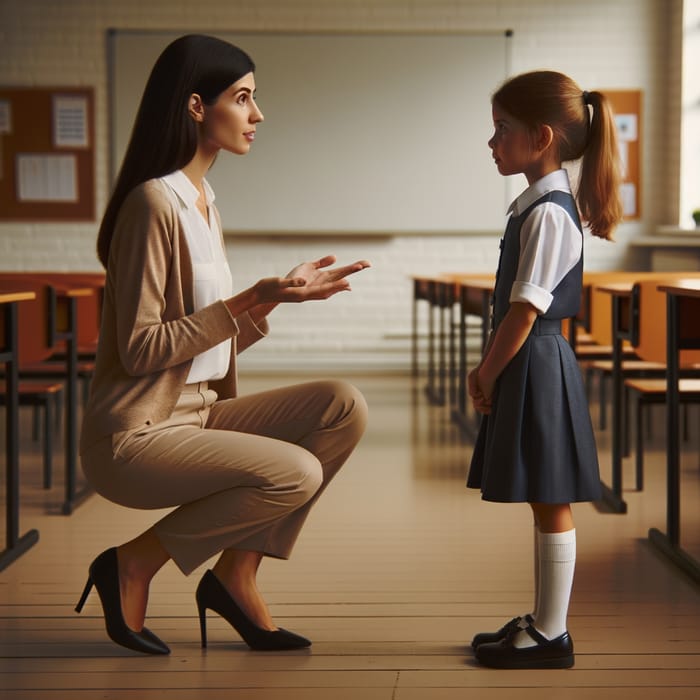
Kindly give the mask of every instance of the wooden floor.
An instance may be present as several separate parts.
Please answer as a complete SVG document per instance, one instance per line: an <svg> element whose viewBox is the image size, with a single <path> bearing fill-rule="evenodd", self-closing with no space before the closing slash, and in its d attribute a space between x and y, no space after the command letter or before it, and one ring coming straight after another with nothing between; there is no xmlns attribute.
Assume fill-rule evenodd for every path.
<svg viewBox="0 0 700 700"><path fill-rule="evenodd" d="M648 527L664 527L664 472L663 417L654 429L644 493L625 490L630 512L618 516L586 503L575 506L579 556L568 625L577 649L574 669L552 671L495 671L478 666L467 643L475 632L497 628L510 617L532 609L532 528L527 505L488 504L463 486L472 448L451 423L447 408L428 405L420 383L408 377L359 377L351 379L365 392L370 408L370 425L362 443L312 514L290 562L265 561L260 582L277 623L314 639L310 650L274 653L251 652L224 621L209 614L209 649L200 650L194 591L204 567L185 579L170 562L152 585L148 625L172 646L170 657L143 657L113 645L106 636L97 597L94 590L81 616L73 613L91 560L104 549L133 536L157 519L159 513L128 511L93 495L70 516L55 515L62 498L60 478L49 493L41 490L39 447L29 441L28 412L24 416L22 532L33 526L40 530L40 543L0 574L0 696L9 700L155 699L182 700L445 700L518 698L671 700L700 697L700 590L647 543ZM697 415L689 422L696 427L684 454L685 532L696 557L700 557ZM293 377L247 378L242 387L245 392L297 380ZM598 434L603 473L609 463L609 434ZM57 452L57 478L62 470L61 452Z"/></svg>

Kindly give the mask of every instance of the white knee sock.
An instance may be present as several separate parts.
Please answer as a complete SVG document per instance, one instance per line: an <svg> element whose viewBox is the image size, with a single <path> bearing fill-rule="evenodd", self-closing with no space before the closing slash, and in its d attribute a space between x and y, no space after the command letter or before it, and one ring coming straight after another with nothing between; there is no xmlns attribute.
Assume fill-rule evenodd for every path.
<svg viewBox="0 0 700 700"><path fill-rule="evenodd" d="M539 590L534 618L534 627L548 639L555 639L567 630L567 616L576 560L576 542L575 529L559 533L539 533ZM515 647L522 648L536 644L526 632L519 632L514 641Z"/></svg>
<svg viewBox="0 0 700 700"><path fill-rule="evenodd" d="M534 565L533 569L534 575L534 596L533 609L528 613L524 613L521 617L520 626L524 628L528 623L526 619L526 615L530 615L533 619L537 616L539 604L539 564L540 558L539 553L540 543L539 545L540 533L537 525L535 522L533 529L534 557Z"/></svg>

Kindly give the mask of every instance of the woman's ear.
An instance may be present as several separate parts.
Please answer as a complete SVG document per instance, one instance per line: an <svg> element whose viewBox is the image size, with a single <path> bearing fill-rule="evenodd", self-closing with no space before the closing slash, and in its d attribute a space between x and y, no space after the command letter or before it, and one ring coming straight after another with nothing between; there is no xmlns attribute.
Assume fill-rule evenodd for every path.
<svg viewBox="0 0 700 700"><path fill-rule="evenodd" d="M198 94L194 93L190 97L188 103L188 112L195 122L203 123L204 117L204 104L201 98Z"/></svg>

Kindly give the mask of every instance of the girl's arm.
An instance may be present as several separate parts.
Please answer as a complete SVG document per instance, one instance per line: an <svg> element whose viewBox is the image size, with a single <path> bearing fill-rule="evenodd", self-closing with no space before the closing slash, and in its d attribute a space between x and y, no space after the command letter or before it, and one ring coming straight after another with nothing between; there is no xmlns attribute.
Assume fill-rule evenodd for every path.
<svg viewBox="0 0 700 700"><path fill-rule="evenodd" d="M521 348L528 336L537 317L538 313L534 306L528 303L520 302L512 302L508 311L493 335L482 360L476 371L476 380L479 388L486 402L490 401L497 378Z"/></svg>

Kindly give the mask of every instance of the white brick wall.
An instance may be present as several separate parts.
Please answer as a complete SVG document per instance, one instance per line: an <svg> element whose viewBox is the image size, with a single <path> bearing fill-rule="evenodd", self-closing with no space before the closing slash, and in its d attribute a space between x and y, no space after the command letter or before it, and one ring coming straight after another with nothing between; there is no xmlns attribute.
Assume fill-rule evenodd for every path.
<svg viewBox="0 0 700 700"><path fill-rule="evenodd" d="M0 0L0 85L88 84L96 89L97 151L96 178L98 211L102 211L107 197L108 146L106 29L182 29L186 31L281 30L494 30L513 29L512 60L514 72L546 67L568 72L584 87L644 90L643 220L623 225L614 244L591 240L587 245L587 268L608 269L633 264L626 243L635 236L648 234L656 224L672 222L677 215L679 150L677 70L678 58L667 52L681 16L681 0L289 0L13 0ZM353 292L326 302L277 309L272 319L273 335L241 361L248 368L377 368L388 371L408 368L412 273L454 270L490 271L495 267L498 242L495 236L447 236L442 237L310 238L228 239L228 250L235 278L241 286L262 276L284 273L297 262L333 251L343 261L369 257L374 267L356 278ZM99 269L93 249L97 224L12 224L0 224L0 269Z"/></svg>

